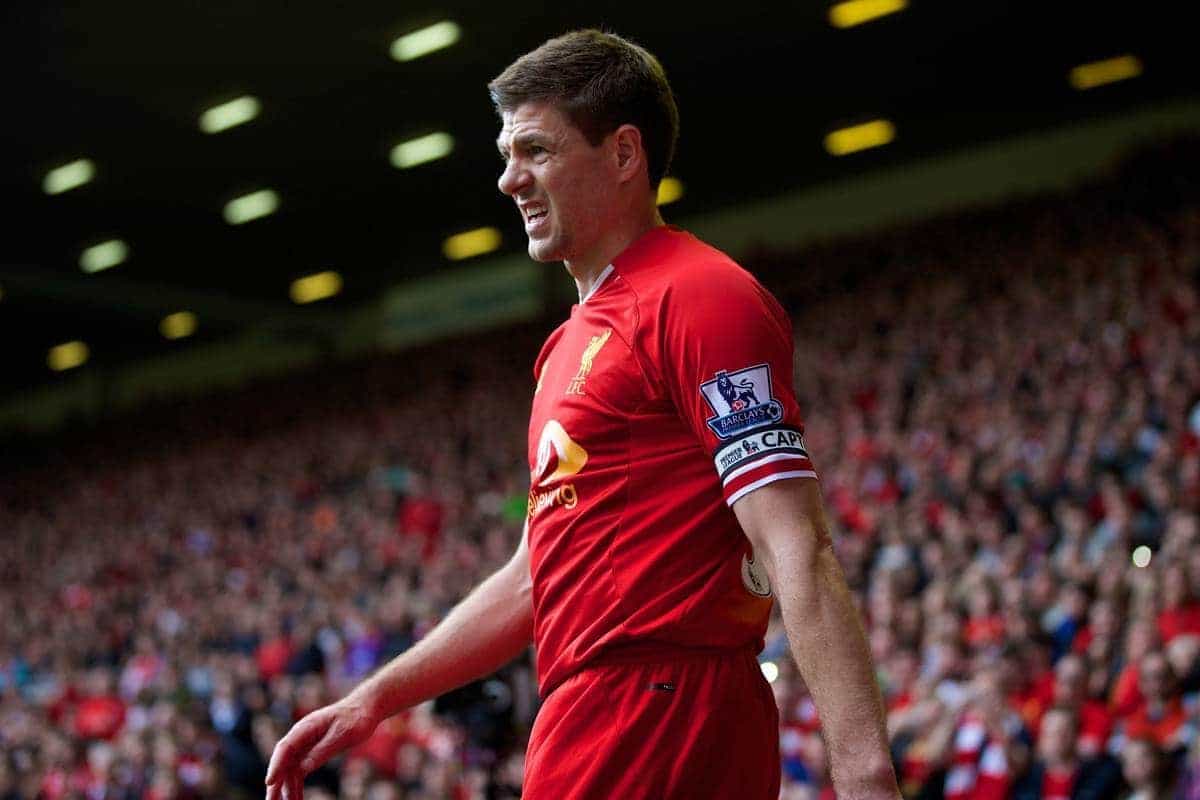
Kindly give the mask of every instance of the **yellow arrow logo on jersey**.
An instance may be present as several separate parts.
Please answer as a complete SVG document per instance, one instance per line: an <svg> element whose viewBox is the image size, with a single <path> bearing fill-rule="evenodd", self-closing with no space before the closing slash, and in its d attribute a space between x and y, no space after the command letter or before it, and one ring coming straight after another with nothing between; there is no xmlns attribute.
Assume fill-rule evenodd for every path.
<svg viewBox="0 0 1200 800"><path fill-rule="evenodd" d="M544 475L551 465L551 456L555 457L554 470L537 482L539 486L545 486L553 482L580 472L588 460L588 455L585 449L573 441L559 422L553 419L546 422L539 439L535 477Z"/></svg>

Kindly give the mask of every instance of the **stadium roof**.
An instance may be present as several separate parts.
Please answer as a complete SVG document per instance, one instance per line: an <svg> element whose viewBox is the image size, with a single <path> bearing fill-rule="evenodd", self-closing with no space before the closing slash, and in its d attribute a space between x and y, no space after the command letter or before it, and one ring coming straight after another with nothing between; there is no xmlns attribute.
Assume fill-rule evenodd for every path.
<svg viewBox="0 0 1200 800"><path fill-rule="evenodd" d="M90 345L89 369L104 368L227 336L270 317L302 321L363 305L387 288L446 268L442 242L451 234L487 225L500 229L503 252L521 253L524 237L511 203L497 193L496 123L484 86L516 56L570 27L601 26L628 36L660 55L676 90L683 132L674 169L686 192L666 213L675 220L828 180L1091 116L1114 114L1166 98L1196 95L1200 82L1186 30L1167 3L914 3L902 11L852 28L835 28L823 3L620 4L348 3L163 3L146 0L76 3L13 0L0 9L0 35L10 62L0 158L0 187L9 210L0 260L0 336L4 342L0 397L62 379L47 367L47 351L58 343L79 338ZM891 120L897 136L889 146L835 158L822 145L831 130L876 118ZM391 55L397 37L442 21L455 22L459 38L452 46L403 62ZM1129 54L1140 77L1082 91L1071 86L1071 67ZM453 137L450 155L409 169L392 166L395 144L437 131ZM288 297L293 279L329 269L343 276L340 295L300 307ZM273 190L276 212L242 225L228 223L226 204L240 194ZM217 134L200 129L204 110L245 97L227 112L258 115ZM159 332L161 319L185 308L198 316L197 334L172 341ZM87 183L55 194L46 191L88 177ZM73 168L47 181L51 169L72 164ZM116 243L82 258L87 247Z"/></svg>

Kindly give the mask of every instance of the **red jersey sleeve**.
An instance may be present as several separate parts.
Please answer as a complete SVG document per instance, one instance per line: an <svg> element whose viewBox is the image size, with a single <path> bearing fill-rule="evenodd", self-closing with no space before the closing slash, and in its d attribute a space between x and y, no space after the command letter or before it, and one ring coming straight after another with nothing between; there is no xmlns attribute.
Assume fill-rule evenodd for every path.
<svg viewBox="0 0 1200 800"><path fill-rule="evenodd" d="M697 267L665 293L659 331L660 347L658 370L682 418L711 457L722 484L725 501L731 506L742 497L760 487L784 478L817 477L804 441L802 423L793 388L793 340L790 320L777 301L748 273L730 262Z"/></svg>

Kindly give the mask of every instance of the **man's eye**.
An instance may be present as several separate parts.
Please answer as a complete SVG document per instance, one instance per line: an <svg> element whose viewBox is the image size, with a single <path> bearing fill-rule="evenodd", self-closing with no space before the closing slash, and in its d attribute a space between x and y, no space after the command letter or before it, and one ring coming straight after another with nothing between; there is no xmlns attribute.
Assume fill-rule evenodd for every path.
<svg viewBox="0 0 1200 800"><path fill-rule="evenodd" d="M538 155L547 152L545 148L539 145L532 145L528 147L528 152L532 155Z"/></svg>

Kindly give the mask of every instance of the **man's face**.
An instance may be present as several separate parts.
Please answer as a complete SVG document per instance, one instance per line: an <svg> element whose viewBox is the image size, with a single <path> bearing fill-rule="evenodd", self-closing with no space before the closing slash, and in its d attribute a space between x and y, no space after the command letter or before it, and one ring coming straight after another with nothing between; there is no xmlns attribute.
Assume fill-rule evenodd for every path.
<svg viewBox="0 0 1200 800"><path fill-rule="evenodd" d="M506 166L498 182L500 192L513 198L519 208L528 238L528 253L536 261L584 261L591 255L607 225L617 182L613 163L605 157L609 150L609 138L594 148L563 112L550 104L530 102L502 115L503 124L497 143Z"/></svg>
<svg viewBox="0 0 1200 800"><path fill-rule="evenodd" d="M1075 723L1069 714L1059 711L1050 711L1044 716L1037 746L1039 755L1044 759L1050 761L1057 761L1070 758L1075 750L1077 734L1075 728Z"/></svg>
<svg viewBox="0 0 1200 800"><path fill-rule="evenodd" d="M1157 769L1157 753L1153 744L1142 740L1134 740L1127 743L1121 754L1123 774L1127 782L1134 788L1141 788L1154 780Z"/></svg>
<svg viewBox="0 0 1200 800"><path fill-rule="evenodd" d="M1170 692L1170 682L1169 665L1165 658L1160 653L1154 652L1143 658L1139 666L1139 687L1143 695L1148 699L1154 701L1166 700Z"/></svg>
<svg viewBox="0 0 1200 800"><path fill-rule="evenodd" d="M1055 667L1054 697L1056 701L1065 704L1075 704L1082 701L1086 693L1086 665L1080 658L1069 655L1062 658Z"/></svg>

